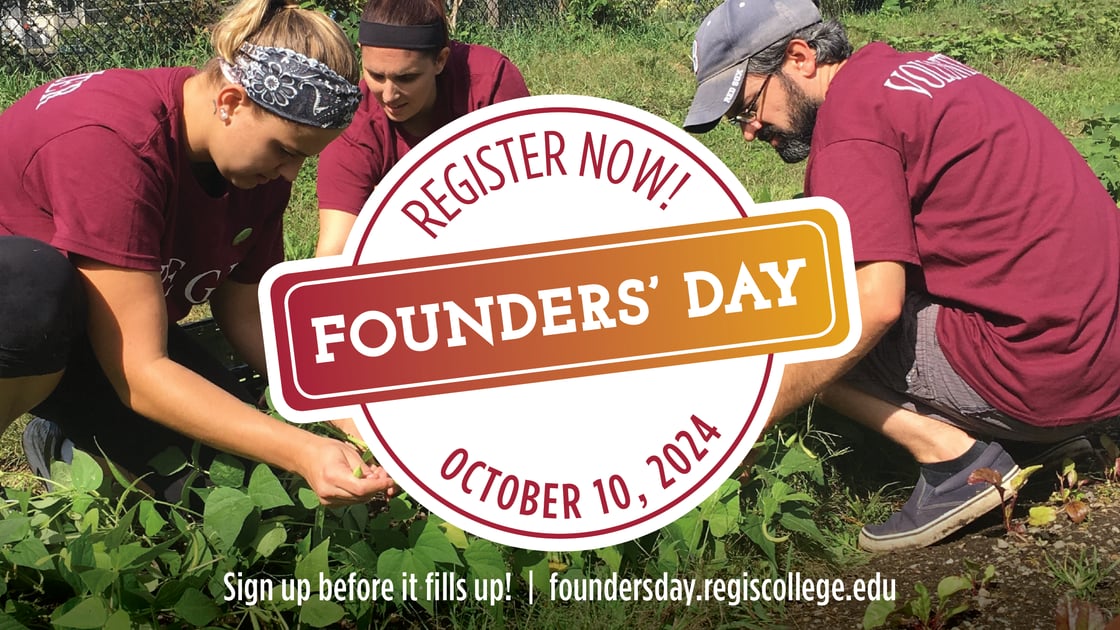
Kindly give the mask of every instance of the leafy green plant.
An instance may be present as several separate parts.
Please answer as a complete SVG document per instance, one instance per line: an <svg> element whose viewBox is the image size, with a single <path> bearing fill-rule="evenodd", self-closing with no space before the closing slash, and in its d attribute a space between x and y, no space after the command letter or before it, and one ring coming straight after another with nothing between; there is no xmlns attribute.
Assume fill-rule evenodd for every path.
<svg viewBox="0 0 1120 630"><path fill-rule="evenodd" d="M1059 488L1051 494L1050 501L1056 505L1043 505L1030 507L1028 524L1036 526L1044 525L1054 521L1060 513L1065 514L1075 523L1081 523L1089 515L1089 507L1084 493L1081 489L1089 481L1079 477L1074 462L1066 458L1057 474Z"/></svg>
<svg viewBox="0 0 1120 630"><path fill-rule="evenodd" d="M980 468L969 474L968 484L987 483L995 488L1001 498L1003 522L1007 533L1021 536L1025 530L1024 524L1012 521L1012 515L1019 491L1033 473L1041 469L1043 465L1035 465L1020 470L1005 486L1000 474L991 468Z"/></svg>
<svg viewBox="0 0 1120 630"><path fill-rule="evenodd" d="M971 591L973 595L978 595L987 589L994 578L996 573L995 566L990 564L983 565L967 558L962 561L965 569L961 576L966 578L969 582L971 586Z"/></svg>
<svg viewBox="0 0 1120 630"><path fill-rule="evenodd" d="M571 25L591 25L601 27L630 28L639 25L646 16L647 4L633 0L567 0L564 6L564 19Z"/></svg>
<svg viewBox="0 0 1120 630"><path fill-rule="evenodd" d="M938 583L935 602L924 583L918 582L913 586L916 596L904 602L898 603L886 600L872 602L865 611L862 626L865 630L883 627L889 623L907 623L908 627L926 630L940 630L947 627L949 620L972 609L971 595L973 586L973 579L966 575L953 575L942 578ZM995 567L990 567L993 575Z"/></svg>
<svg viewBox="0 0 1120 630"><path fill-rule="evenodd" d="M1109 576L1120 564L1120 560L1105 565L1095 548L1089 552L1083 547L1075 558L1072 554L1068 554L1060 560L1056 560L1048 554L1044 554L1044 558L1053 577L1055 586L1065 589L1076 598L1086 600L1090 598L1099 584Z"/></svg>
<svg viewBox="0 0 1120 630"><path fill-rule="evenodd" d="M1094 114L1086 112L1082 121L1082 135L1073 139L1075 145L1113 198L1120 203L1120 102L1108 106L1100 113Z"/></svg>

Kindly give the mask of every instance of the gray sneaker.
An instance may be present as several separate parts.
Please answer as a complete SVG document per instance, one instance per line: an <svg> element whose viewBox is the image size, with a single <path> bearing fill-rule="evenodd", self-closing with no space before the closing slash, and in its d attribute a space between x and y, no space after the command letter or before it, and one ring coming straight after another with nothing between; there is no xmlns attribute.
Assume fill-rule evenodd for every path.
<svg viewBox="0 0 1120 630"><path fill-rule="evenodd" d="M933 544L1002 504L997 489L989 483L968 484L968 478L975 469L990 468L1002 476L1002 484L1006 484L1021 470L1000 444L992 442L975 462L937 486L931 486L920 476L911 496L901 509L882 524L863 526L858 542L862 549L874 552L894 551L924 547Z"/></svg>
<svg viewBox="0 0 1120 630"><path fill-rule="evenodd" d="M58 424L40 417L32 417L31 421L27 424L22 434L22 446L30 468L35 475L46 480L50 480L50 466L52 461L60 460L68 462L72 461L72 455L73 443L65 437L61 428Z"/></svg>
<svg viewBox="0 0 1120 630"><path fill-rule="evenodd" d="M1077 461L1095 454L1095 451L1089 439L1083 435L1077 435L1055 443L1040 443L1001 441L1002 445L1015 461L1025 468L1035 465L1041 465L1046 470L1058 468L1067 459Z"/></svg>

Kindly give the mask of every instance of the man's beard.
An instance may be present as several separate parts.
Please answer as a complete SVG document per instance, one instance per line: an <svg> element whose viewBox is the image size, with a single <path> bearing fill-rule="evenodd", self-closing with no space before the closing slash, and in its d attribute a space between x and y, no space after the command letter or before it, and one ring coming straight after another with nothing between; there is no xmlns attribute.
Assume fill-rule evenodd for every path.
<svg viewBox="0 0 1120 630"><path fill-rule="evenodd" d="M778 139L775 150L786 163L800 162L808 157L819 103L812 102L805 92L781 73L777 74L787 95L790 118L790 129L783 130L771 125L764 125L756 134L756 138L769 143L774 139Z"/></svg>

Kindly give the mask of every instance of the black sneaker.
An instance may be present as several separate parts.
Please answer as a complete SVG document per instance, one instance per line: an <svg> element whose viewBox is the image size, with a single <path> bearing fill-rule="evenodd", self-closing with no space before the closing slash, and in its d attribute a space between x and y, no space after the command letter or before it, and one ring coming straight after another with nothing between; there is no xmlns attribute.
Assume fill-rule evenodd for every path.
<svg viewBox="0 0 1120 630"><path fill-rule="evenodd" d="M995 487L987 483L968 484L968 478L975 469L990 468L999 473L1005 486L1019 471L1019 467L1001 445L992 442L975 462L937 486L931 486L920 476L912 495L902 508L882 524L863 526L858 542L862 549L873 552L894 551L924 547L939 541L962 527L1001 505L1000 495Z"/></svg>
<svg viewBox="0 0 1120 630"><path fill-rule="evenodd" d="M61 460L68 462L72 461L72 442L66 439L60 426L54 422L38 417L32 417L31 421L27 424L22 434L22 446L30 468L35 475L46 480L50 479L50 466L52 461Z"/></svg>
<svg viewBox="0 0 1120 630"><path fill-rule="evenodd" d="M1005 449L1021 467L1025 468L1035 465L1041 465L1044 470L1057 469L1067 459L1077 461L1095 454L1094 449L1089 439L1083 435L1077 435L1055 443L1041 443L1000 441Z"/></svg>

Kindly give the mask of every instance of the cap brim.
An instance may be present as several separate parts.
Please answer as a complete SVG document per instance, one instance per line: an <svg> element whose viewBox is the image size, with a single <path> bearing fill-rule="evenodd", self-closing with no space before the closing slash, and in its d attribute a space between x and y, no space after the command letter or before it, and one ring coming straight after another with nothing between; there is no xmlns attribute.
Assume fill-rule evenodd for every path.
<svg viewBox="0 0 1120 630"><path fill-rule="evenodd" d="M684 122L683 128L690 133L706 133L715 127L719 121L732 107L746 77L747 60L720 72L700 83Z"/></svg>

